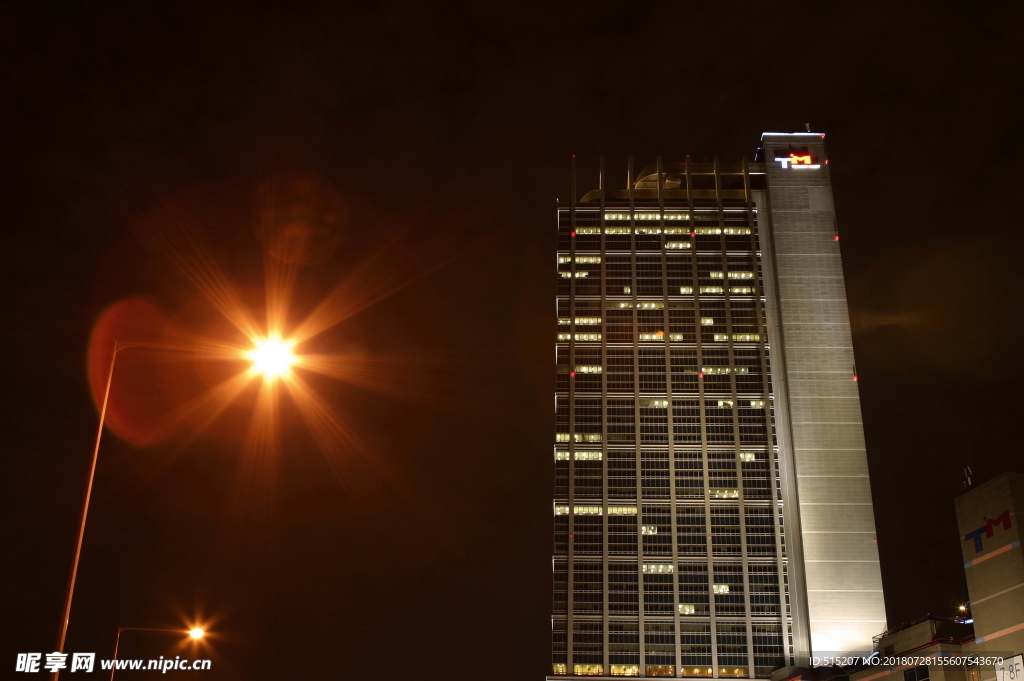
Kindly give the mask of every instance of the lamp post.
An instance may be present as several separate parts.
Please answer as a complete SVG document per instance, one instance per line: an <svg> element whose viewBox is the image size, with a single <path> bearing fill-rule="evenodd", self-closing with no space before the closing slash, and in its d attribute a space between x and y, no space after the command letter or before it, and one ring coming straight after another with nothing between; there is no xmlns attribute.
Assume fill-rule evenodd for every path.
<svg viewBox="0 0 1024 681"><path fill-rule="evenodd" d="M186 631L179 629L151 628L143 627L118 627L115 642L115 646L112 659L110 681L113 681L115 672L117 667L116 663L119 647L120 636L123 631L144 631L185 634L194 640L202 639L205 635L205 631L200 628L196 628Z"/></svg>
<svg viewBox="0 0 1024 681"><path fill-rule="evenodd" d="M142 345L141 343L123 343L116 339L108 373L108 378L101 407L99 424L95 441L94 449L79 526L76 547L72 567L67 589L57 647L57 652L63 653L77 573L83 541L98 457L99 449L105 424L105 419L114 370L118 352L125 349ZM53 672L52 679L56 681L59 676L59 670Z"/></svg>

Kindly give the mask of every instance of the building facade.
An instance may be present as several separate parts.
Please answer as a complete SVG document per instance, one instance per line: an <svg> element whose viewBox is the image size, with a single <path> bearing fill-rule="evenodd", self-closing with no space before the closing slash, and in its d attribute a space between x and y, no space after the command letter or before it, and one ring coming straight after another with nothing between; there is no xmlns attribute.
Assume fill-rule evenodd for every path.
<svg viewBox="0 0 1024 681"><path fill-rule="evenodd" d="M602 167L600 186L578 199L574 167L572 199L558 206L555 482L555 526L552 677L649 676L765 678L778 666L794 665L814 654L870 651L873 636L886 628L850 332L823 134L766 134L756 163L656 163L635 174L631 160L625 189L607 188Z"/></svg>

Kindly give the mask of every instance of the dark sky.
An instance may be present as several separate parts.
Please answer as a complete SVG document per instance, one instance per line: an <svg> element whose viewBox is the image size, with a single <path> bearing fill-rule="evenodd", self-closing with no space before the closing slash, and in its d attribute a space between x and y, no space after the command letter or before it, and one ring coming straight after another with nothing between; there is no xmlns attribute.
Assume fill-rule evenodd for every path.
<svg viewBox="0 0 1024 681"><path fill-rule="evenodd" d="M356 678L537 679L549 669L553 201L568 196L569 156L580 155L581 191L595 186L597 158L606 155L612 183L625 183L625 160L752 157L762 130L827 132L853 324L889 621L892 625L930 611L949 614L966 595L952 507L966 464L980 481L1023 465L1013 426L1022 422L1021 217L1016 206L1024 161L1019 3L995 2L673 3L8 3L0 11L4 139L1 172L3 406L4 667L16 652L53 650L97 416L86 379L86 352L93 323L107 305L138 295L208 331L219 326L147 235L184 229L200 236L254 308L263 282L259 208L267 187L311 177L348 211L299 275L295 312L306 310L371 257L379 290L424 275L318 338L319 350L342 348L372 358L365 386L315 379L316 390L366 444L364 455L322 455L288 403L282 405L282 451L255 466L240 443L247 397L206 434L183 434L142 449L110 435L104 440L67 649L109 655L117 626L174 626L195 615L213 619L215 669L203 679ZM173 637L138 633L125 640L125 656L172 654ZM127 377L114 385L113 401L136 399ZM123 367L144 376L145 357Z"/></svg>

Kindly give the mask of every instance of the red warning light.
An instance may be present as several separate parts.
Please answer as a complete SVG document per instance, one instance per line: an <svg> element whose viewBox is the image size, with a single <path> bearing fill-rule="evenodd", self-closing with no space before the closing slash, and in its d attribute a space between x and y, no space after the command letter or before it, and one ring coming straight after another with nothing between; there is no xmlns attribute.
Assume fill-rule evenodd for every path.
<svg viewBox="0 0 1024 681"><path fill-rule="evenodd" d="M833 241L839 241L840 239L839 235L834 235L832 238Z"/></svg>
<svg viewBox="0 0 1024 681"><path fill-rule="evenodd" d="M697 375L699 378L703 378L705 376L704 372L698 372Z"/></svg>
<svg viewBox="0 0 1024 681"><path fill-rule="evenodd" d="M854 382L858 381L858 377L859 376L856 375L852 376L851 380L856 381Z"/></svg>
<svg viewBox="0 0 1024 681"><path fill-rule="evenodd" d="M573 371L569 373L570 378L571 377L575 377L577 372Z"/></svg>
<svg viewBox="0 0 1024 681"><path fill-rule="evenodd" d="M573 237L576 237L577 235L576 231L573 231L569 234Z"/></svg>
<svg viewBox="0 0 1024 681"><path fill-rule="evenodd" d="M691 231L690 235L691 237L695 237L696 236L696 232L695 231Z"/></svg>

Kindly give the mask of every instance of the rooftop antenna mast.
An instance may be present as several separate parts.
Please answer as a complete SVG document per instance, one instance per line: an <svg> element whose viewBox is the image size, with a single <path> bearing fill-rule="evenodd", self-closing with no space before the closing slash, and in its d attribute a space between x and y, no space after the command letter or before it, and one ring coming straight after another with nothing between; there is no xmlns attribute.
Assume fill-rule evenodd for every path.
<svg viewBox="0 0 1024 681"><path fill-rule="evenodd" d="M964 476L964 480L962 484L965 492L970 490L973 486L972 478L973 474L971 468L968 466L963 469Z"/></svg>

